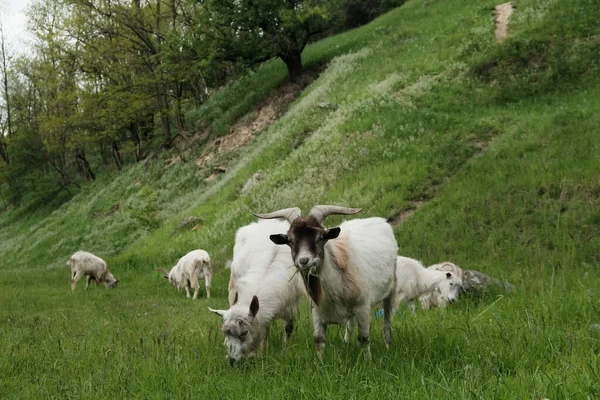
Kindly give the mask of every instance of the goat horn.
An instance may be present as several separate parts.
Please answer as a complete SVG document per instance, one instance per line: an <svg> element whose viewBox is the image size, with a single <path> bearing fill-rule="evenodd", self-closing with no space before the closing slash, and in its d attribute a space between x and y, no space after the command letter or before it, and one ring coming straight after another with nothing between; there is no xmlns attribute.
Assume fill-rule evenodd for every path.
<svg viewBox="0 0 600 400"><path fill-rule="evenodd" d="M292 207L294 208L289 208L283 209L269 213L265 214L252 214L259 218L265 219L282 218L287 220L291 223L298 218L302 217L301 209L297 207Z"/></svg>
<svg viewBox="0 0 600 400"><path fill-rule="evenodd" d="M167 276L169 273L169 271L165 270L167 269L161 268L156 268L154 269L162 272L166 274Z"/></svg>
<svg viewBox="0 0 600 400"><path fill-rule="evenodd" d="M352 208L336 206L326 205L315 205L311 210L308 216L314 218L320 225L327 216L334 214L348 215L355 214L363 210L360 208Z"/></svg>

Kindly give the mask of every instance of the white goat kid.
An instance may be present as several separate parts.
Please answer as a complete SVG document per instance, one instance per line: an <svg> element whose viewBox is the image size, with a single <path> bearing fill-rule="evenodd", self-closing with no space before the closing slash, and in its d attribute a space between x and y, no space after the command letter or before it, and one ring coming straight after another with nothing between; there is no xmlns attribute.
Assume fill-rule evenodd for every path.
<svg viewBox="0 0 600 400"><path fill-rule="evenodd" d="M206 297L210 299L210 291L212 272L210 257L206 251L202 250L193 250L185 255L177 261L174 267L169 271L163 268L155 268L164 273L163 278L167 279L179 289L185 288L187 298L190 298L190 289L195 288L193 299L197 299L200 291L199 279L205 279Z"/></svg>
<svg viewBox="0 0 600 400"><path fill-rule="evenodd" d="M96 285L102 283L109 288L116 288L119 282L108 269L105 261L91 253L83 251L78 251L71 256L67 263L71 268L71 274L72 278L71 283L71 288L74 293L77 283L83 276L87 276L87 280L85 289L87 290L92 279L96 282Z"/></svg>
<svg viewBox="0 0 600 400"><path fill-rule="evenodd" d="M460 267L450 262L444 262L429 266L428 269L433 270L450 272L457 277L460 283L458 284L453 280L446 280L442 282L431 292L420 297L419 300L423 309L428 310L435 307L446 307L448 303L452 303L458 299L460 291L463 288L464 272Z"/></svg>
<svg viewBox="0 0 600 400"><path fill-rule="evenodd" d="M315 344L320 358L325 347L327 324L347 324L345 340L349 340L353 330L355 319L358 324L358 340L364 346L365 356L370 359L369 332L372 306L383 300L384 308L384 339L387 347L391 342L391 325L394 290L394 274L398 247L391 226L382 218L359 219L345 222L336 228L327 229L323 227L322 222L328 215L337 214L345 215L358 213L361 209L332 206L314 206L307 217L303 219L300 208L285 209L266 214L254 214L261 218L285 218L292 224L286 234L274 234L269 237L276 244L289 246L296 267L300 272L308 292L314 304L312 312Z"/></svg>
<svg viewBox="0 0 600 400"><path fill-rule="evenodd" d="M232 365L243 358L252 356L267 335L269 325L274 318L281 318L285 320L286 343L292 333L299 300L305 293L301 278L296 273L289 248L274 245L268 238L273 231L286 230L290 227L286 221L260 221L240 228L236 235L229 287L229 298L230 308L226 310L210 310L223 318L222 330L224 334L228 357Z"/></svg>
<svg viewBox="0 0 600 400"><path fill-rule="evenodd" d="M460 288L462 281L455 273L448 271L442 271L426 268L418 261L414 259L406 257L398 256L396 267L396 288L394 310L396 310L401 302L406 301L414 316L415 312L415 305L414 301L421 296L431 293L442 286L446 289L444 295L448 296L448 292L454 287Z"/></svg>

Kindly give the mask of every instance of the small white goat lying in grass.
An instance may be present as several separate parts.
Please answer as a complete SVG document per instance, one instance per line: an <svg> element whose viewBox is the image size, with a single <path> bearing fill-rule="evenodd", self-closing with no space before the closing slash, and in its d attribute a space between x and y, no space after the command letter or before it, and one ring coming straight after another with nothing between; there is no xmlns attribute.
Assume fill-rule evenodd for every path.
<svg viewBox="0 0 600 400"><path fill-rule="evenodd" d="M87 280L85 289L87 290L92 279L96 282L96 285L102 283L109 288L116 288L119 281L115 279L111 272L108 269L105 261L91 253L83 251L78 251L71 256L67 263L71 268L71 274L72 278L71 283L71 288L74 293L77 283L84 275L87 276Z"/></svg>
<svg viewBox="0 0 600 400"><path fill-rule="evenodd" d="M459 278L460 284L448 280L441 282L435 290L420 297L419 299L424 310L428 310L435 307L444 307L458 299L460 291L463 286L464 276L464 271L456 265L450 262L445 262L432 265L427 269L433 270L450 272Z"/></svg>
<svg viewBox="0 0 600 400"><path fill-rule="evenodd" d="M419 261L406 257L398 256L396 266L396 290L394 298L395 304L393 309L396 310L401 302L406 301L414 315L415 307L414 300L421 296L432 292L440 287L451 289L455 287L459 288L462 283L462 279L454 272L439 270L425 268ZM442 296L449 296L449 292L444 289ZM448 297L448 300L454 301L454 297Z"/></svg>
<svg viewBox="0 0 600 400"><path fill-rule="evenodd" d="M299 300L305 292L301 277L294 268L290 249L272 243L268 236L275 231L285 231L290 227L288 222L272 220L249 224L239 229L236 235L229 287L229 298L230 308L226 310L210 310L223 318L222 330L224 334L228 357L232 365L243 357L250 357L266 337L271 321L277 317L285 320L286 342L292 333Z"/></svg>
<svg viewBox="0 0 600 400"><path fill-rule="evenodd" d="M185 288L186 292L186 297L190 298L190 287L196 289L192 298L197 300L200 288L199 279L205 279L206 296L210 299L210 291L212 272L210 257L206 251L202 250L193 250L178 260L170 272L162 268L155 268L164 273L163 278L167 279L179 289Z"/></svg>

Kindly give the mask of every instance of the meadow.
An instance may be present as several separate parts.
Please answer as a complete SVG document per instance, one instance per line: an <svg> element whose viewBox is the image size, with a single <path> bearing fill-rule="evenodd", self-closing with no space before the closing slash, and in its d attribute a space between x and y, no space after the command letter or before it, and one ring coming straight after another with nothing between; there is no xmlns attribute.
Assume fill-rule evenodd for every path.
<svg viewBox="0 0 600 400"><path fill-rule="evenodd" d="M321 73L282 115L247 144L199 168L193 161L202 154L201 144L190 145L179 164L170 163L174 154L163 152L151 161L100 176L64 204L6 210L0 217L0 398L269 398L466 398L591 399L600 397L600 187L600 10L594 0L519 0L509 26L509 38L500 44L494 40L493 3L487 0L414 0L362 27L311 44L303 54L305 65ZM371 330L373 360L365 363L356 340L345 345L341 326L328 329L328 345L322 363L313 348L309 304L304 299L292 342L284 347L282 322L274 324L264 353L234 369L226 361L219 319L206 308L226 308L228 272L224 267L231 254L236 229L256 219L250 214L299 205L306 213L313 204L334 204L365 208L359 216L384 216L392 222L401 254L432 264L446 260L511 282L516 289L509 293L493 290L464 297L447 309L419 310L414 318L404 306L394 319L392 349L384 349L381 318L374 318ZM285 81L285 66L274 60L221 90L201 109L188 111L199 118L198 126L212 125L212 139L227 134L234 123ZM190 300L163 280L154 267L172 267L176 258L197 247L210 252L215 270L210 299ZM121 283L116 290L92 287L71 293L67 258L80 248L102 256ZM191 215L203 218L199 229L172 233L180 218ZM244 195L238 189L259 169L265 177ZM206 182L214 166L226 166L226 172ZM332 227L343 219L332 216L326 223Z"/></svg>

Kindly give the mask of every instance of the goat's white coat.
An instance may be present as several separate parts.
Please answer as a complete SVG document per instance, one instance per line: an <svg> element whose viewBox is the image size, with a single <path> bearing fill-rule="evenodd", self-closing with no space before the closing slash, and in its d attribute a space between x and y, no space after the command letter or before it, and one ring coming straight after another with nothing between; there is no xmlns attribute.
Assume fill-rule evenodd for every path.
<svg viewBox="0 0 600 400"><path fill-rule="evenodd" d="M459 278L460 284L458 285L455 284L451 285L449 281L441 282L435 290L420 297L419 300L423 309L427 310L436 307L446 307L449 301L454 301L458 299L460 291L463 285L464 275L464 271L456 265L450 262L442 262L444 263L435 264L428 267L428 269L434 270L451 272Z"/></svg>
<svg viewBox="0 0 600 400"><path fill-rule="evenodd" d="M366 356L371 354L368 346L371 308L377 303L385 299L392 300L395 279L394 274L398 247L391 226L382 218L366 218L343 222L339 227L341 231L338 238L330 240L325 244L325 254L324 259L317 271L323 291L323 295L319 305L314 305L312 313L315 339L320 354L324 348L326 328L328 324L347 324L345 340L348 341L352 333L355 319L358 324L360 341L367 345ZM388 346L391 339L389 332L391 321L390 314L384 327L384 336ZM347 265L341 269L336 260L344 259L341 248L347 252Z"/></svg>
<svg viewBox="0 0 600 400"><path fill-rule="evenodd" d="M76 251L66 263L71 267L71 285L72 291L75 291L77 283L83 276L87 276L87 280L85 289L87 290L91 281L94 280L96 284L103 283L106 287L115 288L119 281L115 279L111 272L108 270L106 262L99 257L91 253L83 251Z"/></svg>
<svg viewBox="0 0 600 400"><path fill-rule="evenodd" d="M251 355L265 338L271 321L275 318L283 318L286 322L286 331L288 338L293 328L293 322L297 313L298 302L305 292L301 278L294 267L289 247L275 245L268 237L274 232L289 230L288 221L272 220L261 220L243 227L237 231L231 266L229 289L230 308L226 310L211 310L224 318L223 329L228 356L233 361L239 361L242 357ZM250 308L254 295L258 300L258 311L254 317Z"/></svg>
<svg viewBox="0 0 600 400"><path fill-rule="evenodd" d="M414 314L415 307L414 302L419 297L433 292L440 289L441 284L448 288L460 288L462 280L459 276L450 271L425 268L418 260L406 257L398 256L396 267L396 288L394 310L398 307L401 302L406 301ZM446 300L449 295L445 292Z"/></svg>
<svg viewBox="0 0 600 400"><path fill-rule="evenodd" d="M168 280L179 289L185 288L186 292L186 297L190 298L190 287L195 289L193 299L197 299L200 289L199 280L204 278L207 298L210 298L210 290L212 274L212 268L209 254L203 250L193 250L188 253L179 259L175 265L170 271L168 275Z"/></svg>

